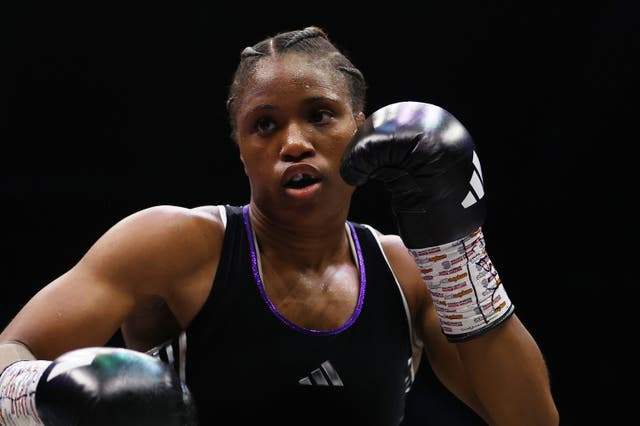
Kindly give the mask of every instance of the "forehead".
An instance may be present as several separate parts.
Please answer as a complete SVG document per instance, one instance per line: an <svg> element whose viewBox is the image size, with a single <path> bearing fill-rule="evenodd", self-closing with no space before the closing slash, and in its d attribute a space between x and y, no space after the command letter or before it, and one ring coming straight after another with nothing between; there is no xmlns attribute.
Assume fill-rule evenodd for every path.
<svg viewBox="0 0 640 426"><path fill-rule="evenodd" d="M349 91L346 81L340 72L331 67L329 61L319 61L297 54L289 54L282 56L264 58L259 61L254 74L245 86L240 105L240 109L249 108L253 105L266 102L279 104L292 101L300 97L317 96L327 97L338 101L349 102Z"/></svg>

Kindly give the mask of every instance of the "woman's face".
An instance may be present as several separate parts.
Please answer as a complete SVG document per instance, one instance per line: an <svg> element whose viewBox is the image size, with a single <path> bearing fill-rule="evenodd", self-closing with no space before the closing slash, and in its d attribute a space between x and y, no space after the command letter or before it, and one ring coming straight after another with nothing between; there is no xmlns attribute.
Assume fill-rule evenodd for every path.
<svg viewBox="0 0 640 426"><path fill-rule="evenodd" d="M362 113L353 114L347 83L339 72L310 62L308 58L297 54L288 54L279 57L262 59L258 64L255 74L244 89L242 97L238 101L237 118L237 140L242 161L250 183L253 202L262 209L280 212L284 209L294 212L309 214L315 208L331 213L348 209L350 198L354 189L343 181L339 173L340 162L344 150L363 118Z"/></svg>

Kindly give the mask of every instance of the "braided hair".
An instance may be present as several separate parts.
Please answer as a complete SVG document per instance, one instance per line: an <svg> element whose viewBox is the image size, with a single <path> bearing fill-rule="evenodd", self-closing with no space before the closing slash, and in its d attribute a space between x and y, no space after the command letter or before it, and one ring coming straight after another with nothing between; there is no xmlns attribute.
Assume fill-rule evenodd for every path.
<svg viewBox="0 0 640 426"><path fill-rule="evenodd" d="M299 30L284 32L265 39L252 46L244 48L240 55L240 61L235 71L230 87L226 105L233 138L235 138L236 126L235 117L237 110L238 99L243 96L246 83L254 74L258 63L262 58L291 53L303 54L319 61L327 61L331 68L345 77L351 97L351 107L354 112L364 111L364 107L367 87L363 74L353 65L349 58L336 47L329 39L325 31L315 25Z"/></svg>

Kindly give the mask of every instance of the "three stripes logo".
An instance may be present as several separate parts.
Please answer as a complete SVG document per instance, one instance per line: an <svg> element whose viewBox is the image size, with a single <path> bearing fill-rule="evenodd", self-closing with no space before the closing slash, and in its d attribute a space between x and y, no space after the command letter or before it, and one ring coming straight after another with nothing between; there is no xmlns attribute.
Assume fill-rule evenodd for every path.
<svg viewBox="0 0 640 426"><path fill-rule="evenodd" d="M473 160L474 170L469 183L471 187L466 196L461 203L465 209L471 206L480 200L484 196L483 181L481 168L480 164L479 159L475 151L473 151Z"/></svg>
<svg viewBox="0 0 640 426"><path fill-rule="evenodd" d="M344 386L339 374L328 360L322 363L320 367L312 371L309 376L305 376L298 381L299 385L310 386L336 386L340 387Z"/></svg>

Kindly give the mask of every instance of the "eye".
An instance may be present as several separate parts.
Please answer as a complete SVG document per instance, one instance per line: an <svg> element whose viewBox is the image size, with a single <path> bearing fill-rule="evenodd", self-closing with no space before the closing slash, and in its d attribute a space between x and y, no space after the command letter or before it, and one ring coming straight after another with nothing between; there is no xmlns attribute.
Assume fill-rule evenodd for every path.
<svg viewBox="0 0 640 426"><path fill-rule="evenodd" d="M262 117L258 119L257 119L255 124L255 128L258 133L263 134L267 134L271 132L275 129L276 126L274 120L268 117Z"/></svg>
<svg viewBox="0 0 640 426"><path fill-rule="evenodd" d="M309 116L309 122L317 124L328 124L335 115L329 110L323 109L319 109L317 110L312 110Z"/></svg>

